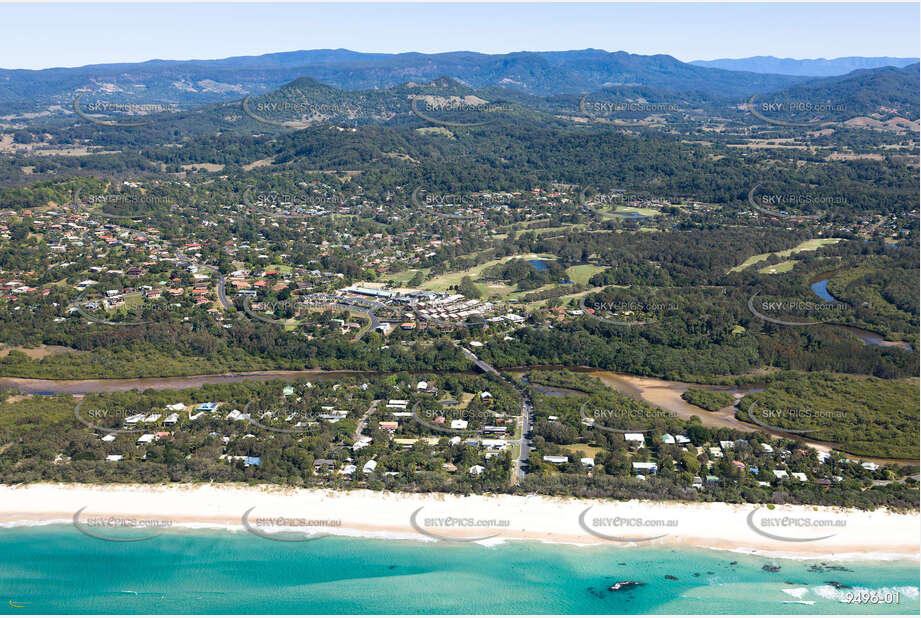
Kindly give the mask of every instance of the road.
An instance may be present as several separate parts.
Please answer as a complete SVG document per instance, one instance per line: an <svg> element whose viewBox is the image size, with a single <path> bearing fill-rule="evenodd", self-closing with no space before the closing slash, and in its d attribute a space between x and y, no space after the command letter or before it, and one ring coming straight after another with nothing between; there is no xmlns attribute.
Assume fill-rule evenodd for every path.
<svg viewBox="0 0 921 618"><path fill-rule="evenodd" d="M520 484L527 473L529 454L530 456L530 441L528 437L531 430L531 424L533 420L533 405L529 397L525 388L519 388L522 398L522 414L520 420L521 429L520 450L518 459L514 462L514 466L512 480L513 485Z"/></svg>
<svg viewBox="0 0 921 618"><path fill-rule="evenodd" d="M231 308L235 305L226 297L226 283L224 275L215 267L206 266L206 268L211 269L218 274L217 297L219 301L224 308Z"/></svg>
<svg viewBox="0 0 921 618"><path fill-rule="evenodd" d="M369 320L369 324L367 328L360 331L351 341L359 341L367 332L372 332L376 330L380 324L380 320L375 313L378 310L388 306L371 300L363 300L359 301L330 295L315 295L307 298L308 301L315 301L328 304L346 310L352 311L366 316Z"/></svg>
<svg viewBox="0 0 921 618"><path fill-rule="evenodd" d="M495 368L481 360L471 351L462 346L458 346L466 358L471 361L480 369L485 373L501 377L499 373Z"/></svg>
<svg viewBox="0 0 921 618"><path fill-rule="evenodd" d="M199 263L183 254L180 249L175 249L175 255L181 266L187 263L212 271L217 274L218 280L216 291L218 300L224 308L234 308L233 303L226 297L226 281L224 276L218 268L214 266Z"/></svg>
<svg viewBox="0 0 921 618"><path fill-rule="evenodd" d="M354 441L358 441L359 438L362 437L362 433L367 423L367 419L375 412L381 400L374 400L368 410L364 414L359 421L353 436Z"/></svg>
<svg viewBox="0 0 921 618"><path fill-rule="evenodd" d="M475 364L479 369L485 373L493 375L515 387L521 396L522 400L521 415L518 419L518 424L521 429L521 439L510 441L520 445L519 457L513 462L513 468L511 478L511 484L516 485L520 483L527 473L527 467L530 451L530 442L528 435L531 430L531 423L533 419L533 405L525 388L521 385L510 382L493 367L484 361L480 360L472 351L455 342L466 358Z"/></svg>

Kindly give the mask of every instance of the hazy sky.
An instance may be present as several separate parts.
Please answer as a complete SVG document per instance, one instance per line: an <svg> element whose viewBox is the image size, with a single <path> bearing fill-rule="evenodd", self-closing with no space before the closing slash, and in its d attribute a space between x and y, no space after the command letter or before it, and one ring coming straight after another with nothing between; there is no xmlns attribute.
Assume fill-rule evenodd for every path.
<svg viewBox="0 0 921 618"><path fill-rule="evenodd" d="M370 52L436 52L466 50L493 53L527 50L555 50L595 48L644 54L663 53L685 60L762 55L801 58L853 56L919 56L919 3L896 4L663 4L156 4L0 4L0 21L4 26L0 44L0 68L37 68L158 59L203 59L305 49L342 48Z"/></svg>

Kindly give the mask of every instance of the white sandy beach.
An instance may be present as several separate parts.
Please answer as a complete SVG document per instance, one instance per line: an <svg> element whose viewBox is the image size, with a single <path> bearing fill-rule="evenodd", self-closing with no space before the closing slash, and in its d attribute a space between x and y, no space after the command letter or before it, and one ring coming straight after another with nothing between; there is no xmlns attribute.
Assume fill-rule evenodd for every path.
<svg viewBox="0 0 921 618"><path fill-rule="evenodd" d="M921 543L921 515L808 506L780 506L770 509L753 505L661 502L582 500L533 496L490 495L465 497L441 494L400 494L362 490L345 492L237 485L87 485L39 483L30 485L0 486L0 527L72 522L78 510L77 524L105 535L106 528L92 528L101 518L126 518L160 522L150 525L177 527L214 526L237 530L246 528L270 535L327 534L426 540L452 538L492 543L515 539L574 544L600 544L713 548L766 555L829 560L919 558ZM446 518L457 518L449 524L437 521Z"/></svg>

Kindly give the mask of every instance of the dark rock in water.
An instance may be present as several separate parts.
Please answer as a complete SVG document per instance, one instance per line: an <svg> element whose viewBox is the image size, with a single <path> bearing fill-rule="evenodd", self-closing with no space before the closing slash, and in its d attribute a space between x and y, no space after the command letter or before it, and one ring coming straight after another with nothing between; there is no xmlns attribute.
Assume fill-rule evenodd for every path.
<svg viewBox="0 0 921 618"><path fill-rule="evenodd" d="M673 580L677 581L679 579L675 576L671 575L665 575L665 579L669 580Z"/></svg>
<svg viewBox="0 0 921 618"><path fill-rule="evenodd" d="M625 566L626 566L627 563L623 562L619 562L618 565Z"/></svg>
<svg viewBox="0 0 921 618"><path fill-rule="evenodd" d="M712 571L711 571L709 571L705 572L709 575L712 575L716 573Z"/></svg>
<svg viewBox="0 0 921 618"><path fill-rule="evenodd" d="M694 572L696 573L693 573L694 578L695 577L699 577L701 574L698 572Z"/></svg>
<svg viewBox="0 0 921 618"><path fill-rule="evenodd" d="M733 561L728 564L733 565L739 564L738 563L737 561Z"/></svg>
<svg viewBox="0 0 921 618"><path fill-rule="evenodd" d="M830 585L837 589L849 589L852 587L851 586L843 584L839 582L834 580L829 580L831 581L826 581L826 584Z"/></svg>
<svg viewBox="0 0 921 618"><path fill-rule="evenodd" d="M769 572L777 572L781 570L781 567L776 565L772 565L766 564L767 565L763 565L762 570Z"/></svg>
<svg viewBox="0 0 921 618"><path fill-rule="evenodd" d="M622 591L629 590L636 587L645 585L645 583L637 581L629 580L624 580L616 583L609 587L608 591Z"/></svg>
<svg viewBox="0 0 921 618"><path fill-rule="evenodd" d="M388 568L390 570L394 570L396 567L396 565L389 565Z"/></svg>

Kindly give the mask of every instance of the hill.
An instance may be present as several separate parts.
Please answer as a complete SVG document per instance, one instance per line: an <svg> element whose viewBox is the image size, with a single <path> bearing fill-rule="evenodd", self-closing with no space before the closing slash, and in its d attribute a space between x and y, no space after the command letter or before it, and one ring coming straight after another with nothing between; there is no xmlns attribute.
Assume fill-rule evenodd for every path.
<svg viewBox="0 0 921 618"><path fill-rule="evenodd" d="M915 64L902 68L886 67L878 69L858 70L844 76L818 79L774 92L766 96L758 95L756 109L767 110L766 114L778 120L801 123L845 122L862 125L908 121L915 122L919 117L919 65Z"/></svg>

